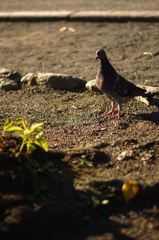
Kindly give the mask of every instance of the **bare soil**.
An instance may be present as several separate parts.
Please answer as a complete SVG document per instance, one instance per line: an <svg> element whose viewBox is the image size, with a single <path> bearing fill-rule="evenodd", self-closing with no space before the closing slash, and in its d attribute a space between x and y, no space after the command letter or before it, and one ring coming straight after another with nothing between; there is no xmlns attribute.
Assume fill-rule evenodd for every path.
<svg viewBox="0 0 159 240"><path fill-rule="evenodd" d="M105 111L109 109L110 103L106 96L98 93L56 91L52 89L36 88L35 87L16 91L0 92L1 109L0 114L0 120L1 126L7 117L22 117L32 122L45 122L45 137L49 144L50 151L47 156L39 153L33 157L42 164L41 155L46 164L44 173L30 176L27 169L21 165L17 167L12 166L11 162L4 164L0 171L0 175L4 182L1 186L0 195L1 207L0 228L3 239L10 239L13 234L19 239L57 239L64 240L68 239L77 240L86 239L90 240L129 239L159 239L158 203L159 195L159 113L156 107L148 107L134 100L124 106L124 115L120 121L106 115ZM12 69L18 70L22 75L29 72L56 72L74 75L86 80L94 79L99 63L95 61L95 52L98 48L105 47L109 58L119 72L126 78L135 83L155 86L158 85L159 55L158 51L159 23L127 23L123 24L58 22L59 23L24 23L14 24L10 23L0 24L1 37L0 42L0 66ZM121 191L122 182L130 179L135 180L141 187L139 195L130 202L125 203ZM127 151L128 156L124 158L119 157L123 151ZM104 200L110 200L107 205L102 204ZM61 27L66 27L66 31L60 31ZM7 198L11 199L11 203L3 200ZM69 27L73 28L75 32L69 31ZM150 51L152 54L143 54ZM11 183L7 186L9 178ZM10 165L10 171L7 170Z"/></svg>
<svg viewBox="0 0 159 240"><path fill-rule="evenodd" d="M33 11L33 10L37 11L38 10L46 10L46 11L50 10L54 11L55 10L72 10L76 11L83 10L126 10L153 10L159 10L159 7L158 0L149 1L147 0L142 0L138 1L136 0L132 1L122 0L115 1L109 0L90 0L92 1L78 0L75 1L71 0L60 0L62 1L54 0L55 1L49 0L44 0L46 1L38 0L28 0L27 2L19 0L4 0L6 1L1 1L0 6L0 10L3 11L18 11L23 10L21 11L28 10Z"/></svg>

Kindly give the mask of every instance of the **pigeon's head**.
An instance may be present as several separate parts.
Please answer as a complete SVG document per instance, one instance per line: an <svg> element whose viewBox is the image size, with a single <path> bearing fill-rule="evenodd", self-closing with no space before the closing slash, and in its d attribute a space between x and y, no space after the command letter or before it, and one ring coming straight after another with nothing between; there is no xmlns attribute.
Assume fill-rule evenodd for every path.
<svg viewBox="0 0 159 240"><path fill-rule="evenodd" d="M102 59L107 59L106 54L104 49L100 49L96 51L96 61L97 59L104 60Z"/></svg>

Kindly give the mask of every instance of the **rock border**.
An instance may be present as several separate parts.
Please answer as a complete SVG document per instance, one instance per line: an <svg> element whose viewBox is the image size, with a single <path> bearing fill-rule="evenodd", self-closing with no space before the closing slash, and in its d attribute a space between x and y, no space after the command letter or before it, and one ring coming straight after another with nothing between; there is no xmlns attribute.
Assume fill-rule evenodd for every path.
<svg viewBox="0 0 159 240"><path fill-rule="evenodd" d="M50 88L55 90L72 91L76 92L77 91L81 91L85 90L86 81L85 80L75 76L58 73L36 72L38 73L28 73L23 76L21 74L14 70L10 70L5 68L0 68L0 90L10 91L11 90L18 90L22 88L29 87L39 87Z"/></svg>
<svg viewBox="0 0 159 240"><path fill-rule="evenodd" d="M98 21L117 22L137 21L152 22L159 22L159 11L110 11L112 10L104 11L68 11L63 10L59 11L10 11L6 12L0 11L0 21L56 21L60 20L71 21Z"/></svg>
<svg viewBox="0 0 159 240"><path fill-rule="evenodd" d="M22 76L19 72L5 68L0 68L0 90L10 91L11 90L18 90L22 88L29 87L45 87L50 88L55 90L70 91L83 91L87 90L91 92L99 92L98 88L97 90L95 79L87 81L87 80L79 78L80 77L60 73L42 72L26 73L26 74ZM142 85L137 85L142 88L143 88L149 93L153 96L154 95L159 95L159 87L148 86ZM143 101L140 98L139 101Z"/></svg>

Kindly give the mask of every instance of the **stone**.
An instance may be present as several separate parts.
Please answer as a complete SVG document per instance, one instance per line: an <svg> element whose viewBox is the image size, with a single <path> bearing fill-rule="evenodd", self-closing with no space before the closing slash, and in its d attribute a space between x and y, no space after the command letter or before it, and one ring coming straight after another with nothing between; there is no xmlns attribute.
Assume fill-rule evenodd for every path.
<svg viewBox="0 0 159 240"><path fill-rule="evenodd" d="M85 86L86 82L83 80L79 78L68 75L55 73L28 73L28 74L24 76L21 80L22 85L37 86L47 86L54 89L59 90L74 91L72 90L80 89L82 90Z"/></svg>
<svg viewBox="0 0 159 240"><path fill-rule="evenodd" d="M7 74L11 73L10 72L10 70L5 68L0 68L0 75Z"/></svg>
<svg viewBox="0 0 159 240"><path fill-rule="evenodd" d="M153 86L139 85L140 84L136 85L146 90L147 93L153 95L158 95L159 93L159 87L157 86Z"/></svg>
<svg viewBox="0 0 159 240"><path fill-rule="evenodd" d="M80 89L84 88L85 84L85 81L80 79L80 78L75 77L67 75L57 74L53 74L55 75L50 76L48 80L48 85L55 89L64 90L71 90ZM39 77L42 78L42 76Z"/></svg>
<svg viewBox="0 0 159 240"><path fill-rule="evenodd" d="M29 73L25 75L21 78L21 84L23 85L34 86L38 85L37 80L37 74L33 73Z"/></svg>
<svg viewBox="0 0 159 240"><path fill-rule="evenodd" d="M20 89L20 81L21 77L20 73L16 72L18 71L11 70L4 68L0 68L0 89L8 91L11 90L16 90Z"/></svg>
<svg viewBox="0 0 159 240"><path fill-rule="evenodd" d="M11 80L5 80L7 79L4 80L0 78L0 89L3 90L8 91L13 90L17 90L21 88L19 86L15 81Z"/></svg>
<svg viewBox="0 0 159 240"><path fill-rule="evenodd" d="M117 160L121 161L131 159L132 158L134 153L132 149L128 149L130 150L126 150L122 152L118 155Z"/></svg>
<svg viewBox="0 0 159 240"><path fill-rule="evenodd" d="M88 81L85 86L88 91L97 92L99 92L98 88L96 86L95 79Z"/></svg>

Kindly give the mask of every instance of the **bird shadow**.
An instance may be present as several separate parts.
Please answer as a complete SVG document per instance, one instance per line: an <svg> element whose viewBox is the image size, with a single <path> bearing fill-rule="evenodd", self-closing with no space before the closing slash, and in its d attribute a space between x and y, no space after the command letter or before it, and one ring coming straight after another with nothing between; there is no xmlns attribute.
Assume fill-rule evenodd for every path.
<svg viewBox="0 0 159 240"><path fill-rule="evenodd" d="M149 121L158 125L159 125L159 112L154 112L150 113L145 113L133 115L132 116L137 119L145 121Z"/></svg>

